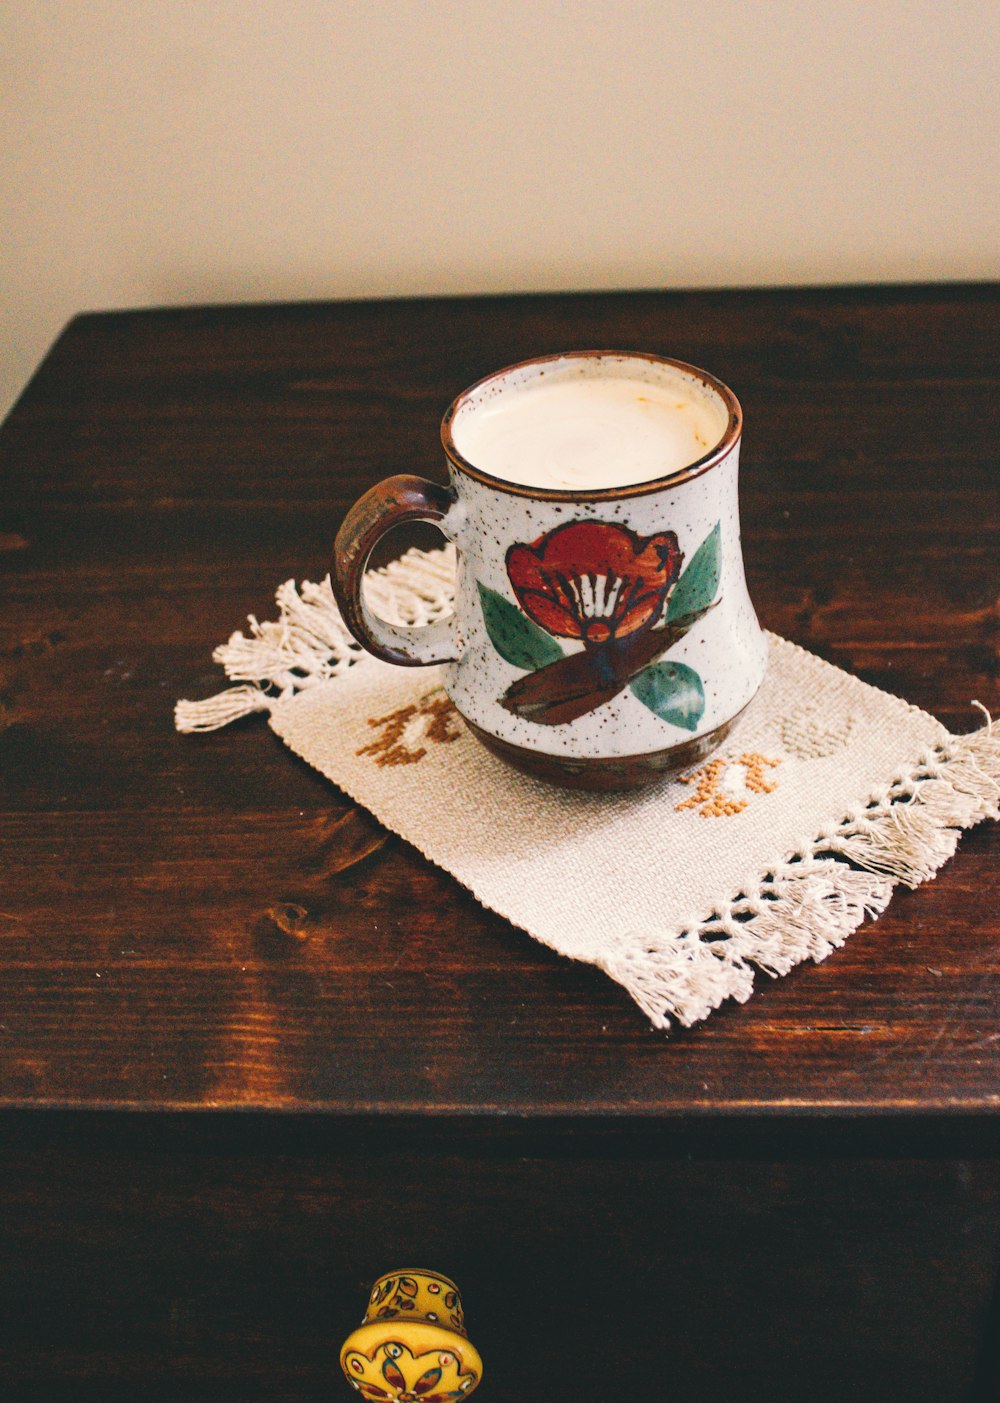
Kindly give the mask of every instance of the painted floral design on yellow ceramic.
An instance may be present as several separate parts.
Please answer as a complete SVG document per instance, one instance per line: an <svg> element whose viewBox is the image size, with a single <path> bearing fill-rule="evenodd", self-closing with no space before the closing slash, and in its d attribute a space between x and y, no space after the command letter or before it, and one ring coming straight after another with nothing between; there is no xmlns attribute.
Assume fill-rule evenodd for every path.
<svg viewBox="0 0 1000 1403"><path fill-rule="evenodd" d="M453 1282L437 1273L412 1269L387 1274L374 1283L363 1323L344 1343L340 1357L345 1376L361 1397L370 1400L397 1400L401 1403L455 1403L469 1395L482 1378L482 1360L467 1338L460 1296Z"/></svg>

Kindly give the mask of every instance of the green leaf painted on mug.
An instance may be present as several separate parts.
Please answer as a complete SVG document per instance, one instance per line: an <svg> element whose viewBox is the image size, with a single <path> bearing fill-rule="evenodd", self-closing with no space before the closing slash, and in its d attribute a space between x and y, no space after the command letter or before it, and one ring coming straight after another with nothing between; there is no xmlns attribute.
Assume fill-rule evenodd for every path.
<svg viewBox="0 0 1000 1403"><path fill-rule="evenodd" d="M718 589L721 571L721 525L718 521L698 548L682 573L669 601L667 615L668 622L704 608L712 602Z"/></svg>
<svg viewBox="0 0 1000 1403"><path fill-rule="evenodd" d="M554 638L543 630L501 595L477 582L483 616L487 632L494 647L503 659L515 667L531 672L564 656L562 650Z"/></svg>
<svg viewBox="0 0 1000 1403"><path fill-rule="evenodd" d="M682 729L694 732L705 710L705 696L703 683L699 674L687 664L671 661L661 661L649 666L631 682L631 691L643 704L662 720Z"/></svg>

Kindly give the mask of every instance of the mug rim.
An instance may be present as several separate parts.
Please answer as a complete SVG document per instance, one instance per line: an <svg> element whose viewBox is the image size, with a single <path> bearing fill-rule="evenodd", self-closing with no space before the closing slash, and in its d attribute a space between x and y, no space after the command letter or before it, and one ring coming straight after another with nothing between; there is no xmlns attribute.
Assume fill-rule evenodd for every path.
<svg viewBox="0 0 1000 1403"><path fill-rule="evenodd" d="M568 502L599 502L651 494L686 482L702 475L726 459L742 433L742 408L734 392L711 373L684 361L647 352L612 350L605 349L556 352L529 358L506 366L483 377L458 394L445 412L440 425L441 442L449 462L461 473L489 487L512 495L545 501ZM722 400L729 416L724 434L713 448L690 464L659 477L623 486L585 489L544 488L514 483L479 468L464 457L455 444L452 426L456 415L475 393L491 383L518 371L566 360L581 359L612 359L637 360L672 367L699 380Z"/></svg>

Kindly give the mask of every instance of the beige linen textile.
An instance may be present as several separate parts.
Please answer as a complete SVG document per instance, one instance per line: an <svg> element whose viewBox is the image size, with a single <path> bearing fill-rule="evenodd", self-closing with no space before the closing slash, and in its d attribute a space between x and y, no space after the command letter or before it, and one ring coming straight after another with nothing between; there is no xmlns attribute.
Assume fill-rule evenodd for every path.
<svg viewBox="0 0 1000 1403"><path fill-rule="evenodd" d="M443 668L395 668L359 652L345 633L326 581L321 586L281 586L281 621L232 638L216 655L233 678L250 683L203 703L179 703L176 722L184 730L208 729L250 709L268 710L272 727L290 748L471 890L481 902L563 955L598 965L625 986L657 1027L698 1022L728 997L749 998L756 970L779 976L804 959L822 960L866 918L885 909L897 880L915 886L953 853L961 828L997 813L1000 796L1000 744L989 728L954 738L932 717L846 674L781 638L769 636L769 669L762 691L719 753L680 778L625 796L566 791L517 773L482 748L464 727L441 688ZM447 612L452 555L440 551L411 554L370 583L374 607L399 621L415 622Z"/></svg>

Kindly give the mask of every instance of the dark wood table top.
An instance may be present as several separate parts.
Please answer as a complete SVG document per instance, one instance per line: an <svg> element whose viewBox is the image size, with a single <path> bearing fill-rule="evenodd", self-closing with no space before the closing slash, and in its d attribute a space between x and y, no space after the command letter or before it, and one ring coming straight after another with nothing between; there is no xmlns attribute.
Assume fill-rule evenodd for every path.
<svg viewBox="0 0 1000 1403"><path fill-rule="evenodd" d="M970 832L936 880L895 900L822 966L805 965L692 1030L664 1037L600 971L561 959L496 917L289 753L258 717L206 737L180 737L172 727L174 699L209 695L224 683L210 652L252 613L273 618L275 585L288 577L321 579L342 513L365 487L400 469L444 478L436 425L453 393L492 369L540 352L591 346L648 349L707 366L737 390L746 414L742 503L748 579L762 623L966 732L978 724L972 697L997 711L997 288L944 287L505 297L84 315L65 330L5 424L0 507L0 843L0 1108L250 1109L317 1112L358 1123L392 1116L585 1126L825 1117L993 1125L1000 1105L1000 832L988 823Z"/></svg>

